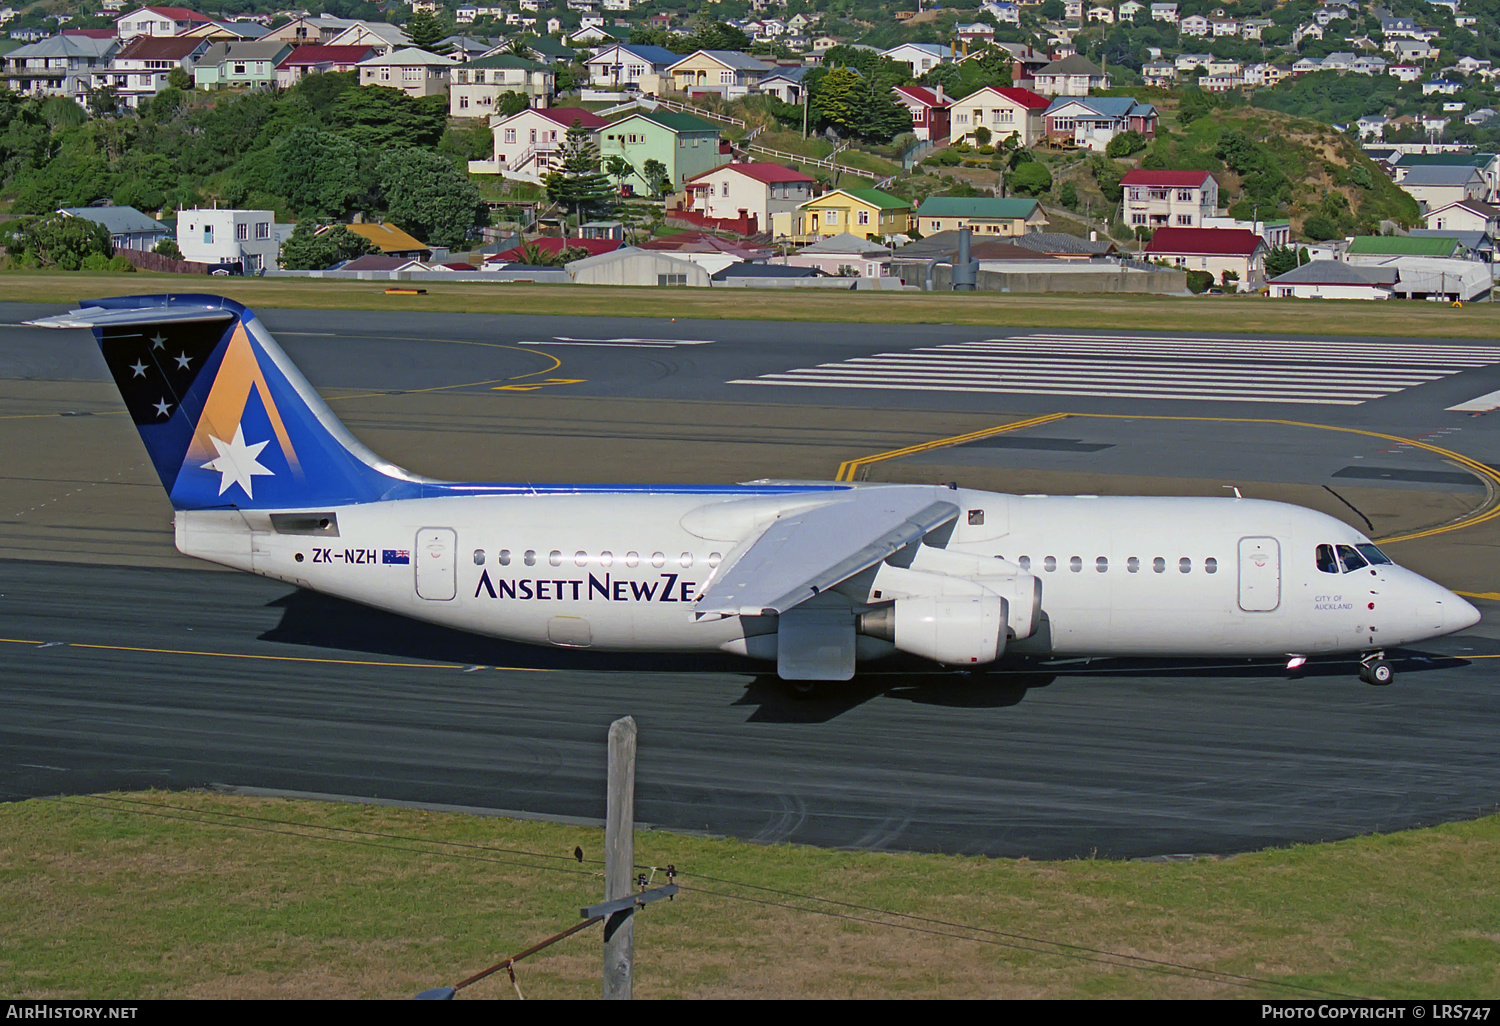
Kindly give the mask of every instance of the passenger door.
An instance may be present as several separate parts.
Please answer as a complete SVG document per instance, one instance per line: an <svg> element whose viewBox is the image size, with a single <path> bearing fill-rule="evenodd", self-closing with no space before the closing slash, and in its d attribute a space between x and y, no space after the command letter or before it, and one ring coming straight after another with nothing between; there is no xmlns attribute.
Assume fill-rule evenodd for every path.
<svg viewBox="0 0 1500 1026"><path fill-rule="evenodd" d="M423 599L437 601L452 601L456 595L456 531L444 528L424 528L419 531L416 538L415 585L418 596Z"/></svg>
<svg viewBox="0 0 1500 1026"><path fill-rule="evenodd" d="M1263 537L1245 537L1239 541L1239 607L1246 612L1265 612L1277 609L1280 602L1280 571L1279 544L1275 538Z"/></svg>

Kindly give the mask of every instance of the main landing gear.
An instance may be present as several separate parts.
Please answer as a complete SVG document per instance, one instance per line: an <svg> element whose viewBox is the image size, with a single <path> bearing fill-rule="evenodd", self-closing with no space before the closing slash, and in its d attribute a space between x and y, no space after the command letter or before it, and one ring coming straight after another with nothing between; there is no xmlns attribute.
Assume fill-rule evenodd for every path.
<svg viewBox="0 0 1500 1026"><path fill-rule="evenodd" d="M1394 680L1394 671L1390 663L1385 660L1383 652L1368 653L1362 657L1359 675L1360 679L1368 684L1379 686L1389 685Z"/></svg>

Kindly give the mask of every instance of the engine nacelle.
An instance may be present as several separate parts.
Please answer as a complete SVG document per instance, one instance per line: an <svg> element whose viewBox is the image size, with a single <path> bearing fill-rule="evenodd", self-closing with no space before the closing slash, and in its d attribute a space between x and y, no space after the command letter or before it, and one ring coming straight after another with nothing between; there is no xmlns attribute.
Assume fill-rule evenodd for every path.
<svg viewBox="0 0 1500 1026"><path fill-rule="evenodd" d="M965 596L916 596L897 599L893 604L862 615L859 620L860 633L892 642L898 650L921 656L948 665L975 665L993 662L1003 653L1007 633L1008 603L1003 597L990 593Z"/></svg>
<svg viewBox="0 0 1500 1026"><path fill-rule="evenodd" d="M914 554L910 568L928 573L957 577L974 582L1008 600L1008 626L1012 637L1019 639L1030 637L1039 625L1041 609L1041 580L1009 562L977 554L921 545Z"/></svg>

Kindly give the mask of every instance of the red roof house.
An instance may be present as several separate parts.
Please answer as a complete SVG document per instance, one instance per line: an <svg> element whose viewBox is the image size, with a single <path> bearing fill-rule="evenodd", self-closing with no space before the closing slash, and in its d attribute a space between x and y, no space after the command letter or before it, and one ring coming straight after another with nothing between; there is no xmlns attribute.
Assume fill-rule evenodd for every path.
<svg viewBox="0 0 1500 1026"><path fill-rule="evenodd" d="M940 84L933 89L912 85L893 87L893 93L897 101L905 105L911 114L914 134L921 140L937 141L947 139L950 130L949 102Z"/></svg>
<svg viewBox="0 0 1500 1026"><path fill-rule="evenodd" d="M486 263L515 262L524 260L523 250L533 246L547 255L554 255L566 249L576 248L587 250L590 256L611 252L622 247L622 241L617 239L593 239L579 238L541 237L527 242L500 253L486 256Z"/></svg>
<svg viewBox="0 0 1500 1026"><path fill-rule="evenodd" d="M1258 234L1245 229L1186 227L1164 227L1156 230L1144 251L1148 259L1162 261L1185 270L1207 271L1223 281L1225 272L1232 272L1242 287L1258 287L1263 281L1265 240Z"/></svg>

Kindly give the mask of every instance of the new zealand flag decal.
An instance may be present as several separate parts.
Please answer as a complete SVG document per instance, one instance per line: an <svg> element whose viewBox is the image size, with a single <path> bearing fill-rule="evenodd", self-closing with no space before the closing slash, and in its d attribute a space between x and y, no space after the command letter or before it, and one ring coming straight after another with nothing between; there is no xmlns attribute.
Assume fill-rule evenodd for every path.
<svg viewBox="0 0 1500 1026"><path fill-rule="evenodd" d="M382 550L382 564L387 564L410 565L410 555L409 550Z"/></svg>

